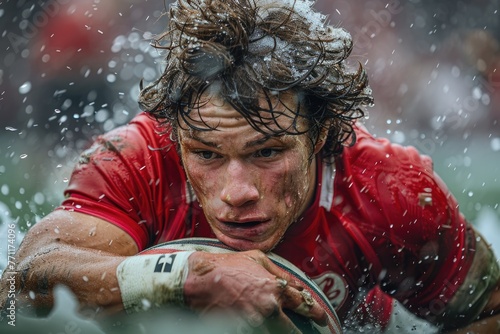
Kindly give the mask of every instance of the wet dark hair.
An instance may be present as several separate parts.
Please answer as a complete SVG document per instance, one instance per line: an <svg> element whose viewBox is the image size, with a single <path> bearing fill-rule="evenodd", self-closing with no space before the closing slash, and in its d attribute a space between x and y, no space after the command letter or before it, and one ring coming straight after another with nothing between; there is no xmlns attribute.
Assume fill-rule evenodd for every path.
<svg viewBox="0 0 500 334"><path fill-rule="evenodd" d="M191 128L199 130L213 130L209 126L193 120L191 115L207 101L205 93L210 92L227 102L243 116L253 128L265 134L276 135L301 133L295 125L300 118L306 118L308 125L307 133L314 145L319 139L321 133L328 133L321 153L324 158L330 158L340 153L343 146L354 142L353 127L355 120L364 116L364 107L372 102L367 76L361 64L353 71L345 63L352 49L352 39L345 30L324 24L325 17L310 8L312 2L301 0L179 0L169 8L169 29L156 38L154 46L167 51L165 69L160 78L145 88L141 87L139 102L143 108L170 127L174 137L181 118ZM297 94L299 103L294 113L294 121L290 127L280 129L276 117L284 113L272 109L277 99L289 92ZM267 102L266 107L262 107L262 99Z"/></svg>

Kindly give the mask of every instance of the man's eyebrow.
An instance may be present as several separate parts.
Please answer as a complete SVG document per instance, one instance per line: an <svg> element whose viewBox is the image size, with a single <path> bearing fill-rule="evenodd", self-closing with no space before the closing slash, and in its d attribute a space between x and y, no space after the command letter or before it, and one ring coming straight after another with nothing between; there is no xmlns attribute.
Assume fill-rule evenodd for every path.
<svg viewBox="0 0 500 334"><path fill-rule="evenodd" d="M263 133L262 137L245 143L244 148L248 148L261 145L273 138L274 138L278 137L270 134L264 135ZM213 142L205 140L200 137L195 133L191 133L187 138L192 139L198 141L207 146L215 148L219 148L220 144Z"/></svg>
<svg viewBox="0 0 500 334"><path fill-rule="evenodd" d="M276 137L268 134L267 135L263 135L262 137L252 141L246 143L244 147L247 148L253 147L254 146L258 146L263 144L272 138L274 138Z"/></svg>
<svg viewBox="0 0 500 334"><path fill-rule="evenodd" d="M201 138L195 133L191 133L188 137L190 139L192 139L198 141L207 146L215 148L219 148L220 146L220 145L210 141L207 141Z"/></svg>

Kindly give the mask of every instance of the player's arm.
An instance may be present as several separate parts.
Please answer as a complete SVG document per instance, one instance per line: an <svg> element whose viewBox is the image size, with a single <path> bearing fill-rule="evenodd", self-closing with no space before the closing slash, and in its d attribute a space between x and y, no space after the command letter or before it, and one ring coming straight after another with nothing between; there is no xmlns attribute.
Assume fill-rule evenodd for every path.
<svg viewBox="0 0 500 334"><path fill-rule="evenodd" d="M62 284L70 288L80 302L83 307L102 307L109 311L118 311L123 309L120 293L115 272L118 265L127 256L137 253L137 246L131 237L119 228L105 221L91 216L73 212L59 210L53 212L32 227L27 233L15 257L16 267L14 273L6 271L2 280L0 305L4 306L7 298L8 280L13 274L16 287L19 293L16 297L17 304L27 307L32 307L38 311L51 308L53 303L52 291L55 285Z"/></svg>
<svg viewBox="0 0 500 334"><path fill-rule="evenodd" d="M463 328L451 331L451 333L500 333L500 272L497 260L489 247L488 248L481 237L476 250L475 260L469 277L474 277L465 282L464 286L458 291L458 295L463 294L471 295L468 299L465 297L461 298L457 296L451 304L451 308L462 309L463 314L468 305L472 305L473 300L479 301L483 299L486 305L483 307L478 320ZM482 295L480 291L485 291Z"/></svg>
<svg viewBox="0 0 500 334"><path fill-rule="evenodd" d="M460 334L469 334L492 333L500 333L500 313L498 313L500 308L499 306L500 302L500 281L496 289L492 294L489 302L486 308L485 307L486 312L483 311L484 317L468 326L457 330L452 331L449 333ZM490 308L490 303L491 305L495 304L497 308ZM489 315L493 313L495 315Z"/></svg>
<svg viewBox="0 0 500 334"><path fill-rule="evenodd" d="M381 139L376 140L365 137L358 140L358 146L365 148L351 158L358 178L359 189L368 189L359 196L366 196L365 202L369 206L375 198L373 214L382 213L379 225L364 228L376 232L367 239L374 242L374 248L384 270L381 287L408 308L415 315L447 330L454 330L470 325L480 314L483 318L498 311L498 282L500 275L497 260L487 243L467 222L461 213L457 202L441 179L434 173L431 159L421 155L413 147L402 147ZM366 166L376 165L378 169L375 173L381 176L373 178L362 171ZM380 238L387 238L387 247L380 247ZM394 185L400 181L399 187Z"/></svg>
<svg viewBox="0 0 500 334"><path fill-rule="evenodd" d="M16 297L17 306L23 304L37 310L50 309L53 304L52 289L59 283L71 288L82 308L100 309L104 313L114 313L122 310L139 311L142 300L146 300L152 305L181 304L203 312L232 308L238 310L250 322L256 324L269 316L289 330L298 330L283 312L284 308L294 310L320 323L326 322L326 313L315 301L313 305L305 307L299 284L291 276L285 274L260 251L253 251L222 255L199 252L178 254L172 271L153 274L159 256L137 255L137 246L130 236L109 222L83 214L66 211L55 211L31 228L27 234L16 256L17 266L15 274L16 290L20 292ZM5 276L2 281L0 306L6 306L8 283ZM278 274L289 283L284 286L275 278Z"/></svg>

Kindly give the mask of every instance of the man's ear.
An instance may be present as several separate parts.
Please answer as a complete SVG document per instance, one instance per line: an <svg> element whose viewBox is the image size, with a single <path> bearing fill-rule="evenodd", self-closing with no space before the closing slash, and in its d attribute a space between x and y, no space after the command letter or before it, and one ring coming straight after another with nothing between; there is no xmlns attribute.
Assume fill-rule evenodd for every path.
<svg viewBox="0 0 500 334"><path fill-rule="evenodd" d="M325 144L329 132L330 126L329 124L323 124L325 125L321 126L320 132L318 136L318 139L314 147L314 154L315 154L319 153Z"/></svg>

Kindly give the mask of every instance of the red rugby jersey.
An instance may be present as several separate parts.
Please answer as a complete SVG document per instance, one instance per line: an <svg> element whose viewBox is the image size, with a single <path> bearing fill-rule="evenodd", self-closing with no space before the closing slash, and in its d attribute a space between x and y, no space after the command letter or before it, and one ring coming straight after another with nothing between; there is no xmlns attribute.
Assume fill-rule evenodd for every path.
<svg viewBox="0 0 500 334"><path fill-rule="evenodd" d="M383 327L388 323L392 308L392 299L385 294L390 294L417 315L427 317L436 300L445 305L464 280L471 263L475 240L474 233L459 212L457 203L441 181L433 172L431 160L410 147L404 147L373 137L361 127L356 129L357 141L352 147L346 148L333 165L318 164L318 184L314 203L304 214L300 220L292 225L274 251L299 267L319 284L335 307L341 320L352 319L368 310L362 321L375 322ZM120 227L133 237L140 251L161 242L188 237L214 237L199 205L189 187L174 144L153 119L142 112L128 124L99 137L90 149L83 152L75 168L60 209L71 210L99 217Z"/></svg>

